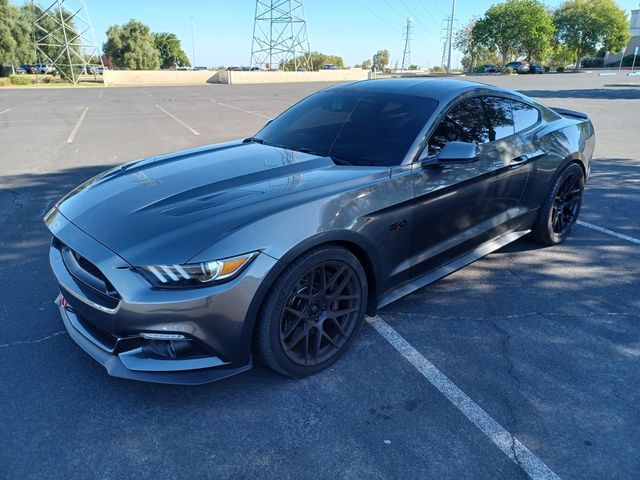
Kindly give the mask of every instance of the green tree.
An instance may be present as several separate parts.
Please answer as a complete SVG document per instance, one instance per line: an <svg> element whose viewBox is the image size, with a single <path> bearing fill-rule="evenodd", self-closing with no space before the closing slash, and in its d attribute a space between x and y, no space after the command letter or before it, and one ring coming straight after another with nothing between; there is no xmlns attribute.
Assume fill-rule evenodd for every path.
<svg viewBox="0 0 640 480"><path fill-rule="evenodd" d="M477 21L473 28L473 35L476 43L487 48L496 48L500 54L502 61L502 65L506 64L510 56L517 53L519 45L519 34L520 30L517 18L514 9L509 6L509 2L494 5L488 9L483 17Z"/></svg>
<svg viewBox="0 0 640 480"><path fill-rule="evenodd" d="M524 55L528 61L541 59L549 54L554 37L555 28L553 18L540 1L536 0L507 0L506 2L494 5L488 9L483 17L477 20L472 20L458 35L459 48L469 57L469 63L475 66L475 59L482 49L486 49L484 53L497 49L501 57L502 65L506 64L509 58L515 55Z"/></svg>
<svg viewBox="0 0 640 480"><path fill-rule="evenodd" d="M605 47L605 51L615 52L622 49L627 43L630 37L629 24L624 11L616 5L613 0L569 0L564 3L555 11L554 18L559 40L576 53L576 69L580 69L582 58L586 55L594 54L599 46Z"/></svg>
<svg viewBox="0 0 640 480"><path fill-rule="evenodd" d="M297 57L297 64L315 71L317 71L326 64L335 64L340 68L344 68L344 60L339 56L321 53L322 52L313 51L308 54L309 55ZM279 67L283 70L292 71L295 67L295 63L292 59Z"/></svg>
<svg viewBox="0 0 640 480"><path fill-rule="evenodd" d="M536 0L511 0L508 2L515 11L515 15L519 20L518 48L519 52L525 56L527 61L537 60L540 61L549 54L554 39L555 27L552 16L547 10L543 3Z"/></svg>
<svg viewBox="0 0 640 480"><path fill-rule="evenodd" d="M181 42L175 34L171 33L153 33L154 44L159 53L161 63L160 68L167 69L177 66L191 66L190 62L186 54L181 47Z"/></svg>
<svg viewBox="0 0 640 480"><path fill-rule="evenodd" d="M123 25L111 25L107 31L107 40L103 45L103 51L106 56L110 58L116 67L138 70L154 70L159 68L160 64L160 55L154 44L154 38L148 26L132 18L130 21Z"/></svg>
<svg viewBox="0 0 640 480"><path fill-rule="evenodd" d="M4 63L16 65L29 62L33 62L35 58L33 43L33 30L31 18L24 15L24 10L12 5L6 0L0 0L0 64Z"/></svg>
<svg viewBox="0 0 640 480"><path fill-rule="evenodd" d="M390 55L387 49L382 49L384 50L379 50L374 54L373 59L373 65L375 69L383 72L389 63L390 59Z"/></svg>
<svg viewBox="0 0 640 480"><path fill-rule="evenodd" d="M360 66L362 69L366 70L370 70L372 66L372 62L371 59L365 59Z"/></svg>
<svg viewBox="0 0 640 480"><path fill-rule="evenodd" d="M461 61L463 68L467 71L473 71L477 65L498 63L499 61L495 46L485 39L482 29L482 24L476 29L479 19L475 18L457 32L454 42L454 47L463 53L463 57Z"/></svg>

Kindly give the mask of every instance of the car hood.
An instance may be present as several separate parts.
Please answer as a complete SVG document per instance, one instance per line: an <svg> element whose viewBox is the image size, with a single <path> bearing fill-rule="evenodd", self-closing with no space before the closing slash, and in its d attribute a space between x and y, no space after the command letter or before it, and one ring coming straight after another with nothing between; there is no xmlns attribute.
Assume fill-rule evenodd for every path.
<svg viewBox="0 0 640 480"><path fill-rule="evenodd" d="M57 208L64 217L133 265L185 263L195 255L244 225L292 206L357 185L374 176L388 175L389 168L338 167L329 158L253 143L235 142L150 158L112 169L84 183L71 192L58 203ZM256 239L256 248L260 248L260 239Z"/></svg>

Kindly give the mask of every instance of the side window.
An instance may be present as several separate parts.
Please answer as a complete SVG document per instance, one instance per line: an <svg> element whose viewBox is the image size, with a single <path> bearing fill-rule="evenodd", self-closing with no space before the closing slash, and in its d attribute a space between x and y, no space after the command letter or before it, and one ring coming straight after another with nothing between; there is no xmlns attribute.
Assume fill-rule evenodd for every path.
<svg viewBox="0 0 640 480"><path fill-rule="evenodd" d="M430 138L428 146L429 155L437 155L446 143L453 141L481 144L495 141L513 134L514 130L510 104L508 100L495 97L477 97L462 102L455 106L440 123Z"/></svg>
<svg viewBox="0 0 640 480"><path fill-rule="evenodd" d="M489 132L489 141L499 140L515 133L510 103L509 100L496 97L482 97L482 102L489 120L490 127Z"/></svg>
<svg viewBox="0 0 640 480"><path fill-rule="evenodd" d="M516 101L511 101L513 115L515 127L515 131L518 132L525 130L538 122L540 117L538 109L526 104Z"/></svg>
<svg viewBox="0 0 640 480"><path fill-rule="evenodd" d="M483 106L478 98L473 98L462 102L455 106L453 108L440 123L432 135L429 141L429 155L436 155L448 143L452 141L459 141L473 143L485 143L488 139L488 131L486 119Z"/></svg>

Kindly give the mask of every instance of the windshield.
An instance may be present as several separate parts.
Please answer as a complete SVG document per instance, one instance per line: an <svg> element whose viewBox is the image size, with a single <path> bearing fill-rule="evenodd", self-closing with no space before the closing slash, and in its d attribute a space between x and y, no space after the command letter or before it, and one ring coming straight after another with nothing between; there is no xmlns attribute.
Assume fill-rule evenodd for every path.
<svg viewBox="0 0 640 480"><path fill-rule="evenodd" d="M437 105L437 101L427 98L398 94L345 89L330 89L311 96L298 103L268 124L256 135L255 140L293 150L303 151L333 158L339 164L374 166L386 166L399 165L418 134L431 116Z"/></svg>

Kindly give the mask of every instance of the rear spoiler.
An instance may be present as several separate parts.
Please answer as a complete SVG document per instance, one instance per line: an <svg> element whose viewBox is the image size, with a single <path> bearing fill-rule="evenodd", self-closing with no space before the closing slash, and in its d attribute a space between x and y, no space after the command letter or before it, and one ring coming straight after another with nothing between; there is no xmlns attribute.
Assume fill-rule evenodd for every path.
<svg viewBox="0 0 640 480"><path fill-rule="evenodd" d="M580 112L575 111L562 108L554 108L552 107L551 109L562 116L567 117L569 117L581 120L587 120L589 119L588 115Z"/></svg>

